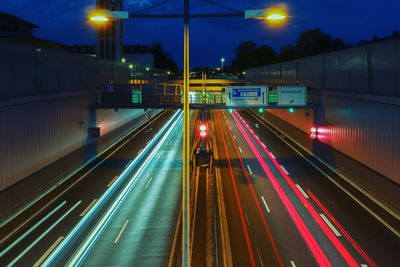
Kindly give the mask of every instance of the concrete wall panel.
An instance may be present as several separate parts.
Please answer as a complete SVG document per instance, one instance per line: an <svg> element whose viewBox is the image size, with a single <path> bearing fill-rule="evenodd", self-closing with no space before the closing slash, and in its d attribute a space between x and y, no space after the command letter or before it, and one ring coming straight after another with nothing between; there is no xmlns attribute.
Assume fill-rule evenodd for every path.
<svg viewBox="0 0 400 267"><path fill-rule="evenodd" d="M8 125L0 130L0 145L2 153L0 155L0 191L79 148L96 140L88 136L88 127L93 126L102 127L101 135L104 136L146 113L142 110L121 110L117 112L113 110L99 110L93 113L90 108L91 95L82 95L77 97L61 98L26 104L3 107L0 110L0 125Z"/></svg>

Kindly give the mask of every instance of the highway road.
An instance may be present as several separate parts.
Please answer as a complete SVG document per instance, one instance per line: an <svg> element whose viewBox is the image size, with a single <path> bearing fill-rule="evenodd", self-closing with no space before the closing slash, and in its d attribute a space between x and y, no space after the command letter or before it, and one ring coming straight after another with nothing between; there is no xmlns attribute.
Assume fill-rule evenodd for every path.
<svg viewBox="0 0 400 267"><path fill-rule="evenodd" d="M101 220L102 216L117 199L125 189L131 185L142 165L147 160L148 156L161 142L170 128L179 129L176 124L179 114L174 111L165 111L137 129L117 143L91 163L78 170L65 180L54 185L50 191L33 199L31 204L22 209L12 217L6 218L1 221L0 238L0 266L26 266L41 265L51 258L58 264L65 262L82 242L91 229ZM145 191L149 199L157 199L162 202L158 186L170 182L174 184L173 180L167 182L164 175L155 176L156 169L152 173L139 181L138 186L149 183ZM180 138L175 138L172 143L167 145L157 157L167 157L166 150L173 148L172 154L178 147ZM171 172L176 171L179 166L176 160L172 162L168 159L164 164L171 164ZM176 200L173 193L168 191L166 204ZM171 211L167 221L175 220L177 214ZM137 194L128 199L130 200L142 194L144 190L138 190ZM134 221L127 225L128 229L139 223ZM120 242L125 242L122 236ZM148 204L146 210L152 205ZM52 258L48 255L58 256ZM152 175L153 179L148 181ZM180 134L179 130L176 134Z"/></svg>
<svg viewBox="0 0 400 267"><path fill-rule="evenodd" d="M337 174L314 160L309 160L309 155L301 156L301 148L248 110L230 113L226 111L213 111L212 116L218 154L217 164L221 177L233 266L390 266L398 266L397 252L400 247L400 238L392 230L385 226L352 198L354 194L345 188L347 194L327 177L339 180ZM357 199L363 204L364 200L356 194ZM385 221L393 221L392 218L383 217Z"/></svg>
<svg viewBox="0 0 400 267"><path fill-rule="evenodd" d="M137 177L138 181L124 200L122 205L113 215L101 235L82 261L82 266L167 266L177 222L181 201L182 173L182 115L171 128L170 132L165 134L165 138L158 149L153 150L154 154L141 174ZM78 261L83 255L76 255L71 262ZM92 240L85 240L83 247L92 242ZM101 227L96 224L96 228Z"/></svg>

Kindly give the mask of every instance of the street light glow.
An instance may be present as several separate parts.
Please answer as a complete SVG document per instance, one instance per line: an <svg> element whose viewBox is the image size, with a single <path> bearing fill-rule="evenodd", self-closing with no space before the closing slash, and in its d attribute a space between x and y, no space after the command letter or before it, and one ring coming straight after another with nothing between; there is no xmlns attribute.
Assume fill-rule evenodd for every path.
<svg viewBox="0 0 400 267"><path fill-rule="evenodd" d="M267 16L267 20L277 21L286 19L286 16L282 14L272 14Z"/></svg>
<svg viewBox="0 0 400 267"><path fill-rule="evenodd" d="M96 15L98 16L89 17L89 21L90 19L91 21L101 23L107 22L110 20L106 17L101 15Z"/></svg>

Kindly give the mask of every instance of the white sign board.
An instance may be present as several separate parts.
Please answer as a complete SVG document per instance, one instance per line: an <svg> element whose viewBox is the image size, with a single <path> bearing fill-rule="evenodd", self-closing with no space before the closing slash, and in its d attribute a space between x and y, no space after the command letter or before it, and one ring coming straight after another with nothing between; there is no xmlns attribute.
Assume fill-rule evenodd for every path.
<svg viewBox="0 0 400 267"><path fill-rule="evenodd" d="M267 106L268 102L268 93L267 86L237 86L233 87L226 87L226 107L260 107Z"/></svg>
<svg viewBox="0 0 400 267"><path fill-rule="evenodd" d="M277 96L278 100L277 105L280 106L305 106L306 104L306 93L307 91L305 86L278 86L277 89Z"/></svg>

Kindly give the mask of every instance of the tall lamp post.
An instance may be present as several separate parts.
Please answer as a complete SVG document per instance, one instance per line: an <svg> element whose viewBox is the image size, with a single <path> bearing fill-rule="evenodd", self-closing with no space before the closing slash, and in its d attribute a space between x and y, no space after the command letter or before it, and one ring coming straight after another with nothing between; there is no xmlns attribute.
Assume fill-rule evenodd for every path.
<svg viewBox="0 0 400 267"><path fill-rule="evenodd" d="M190 128L189 89L189 18L209 18L236 17L268 20L273 21L278 21L287 18L283 15L276 14L266 14L264 10L248 10L244 12L239 11L209 0L203 0L204 2L230 11L230 13L210 14L189 14L189 0L184 0L184 14L143 14L143 12L167 3L172 0L164 0L162 2L135 12L129 13L129 18L183 18L184 24L184 63L183 72L184 76L183 97L183 110L184 114L183 131L183 164L182 197L182 266L186 267L190 266L191 260L190 223L190 151L189 132ZM124 11L114 12L107 10L100 10L102 11L88 16L89 20L100 23L106 23L111 19L128 19L127 12ZM222 72L225 58L221 58Z"/></svg>

